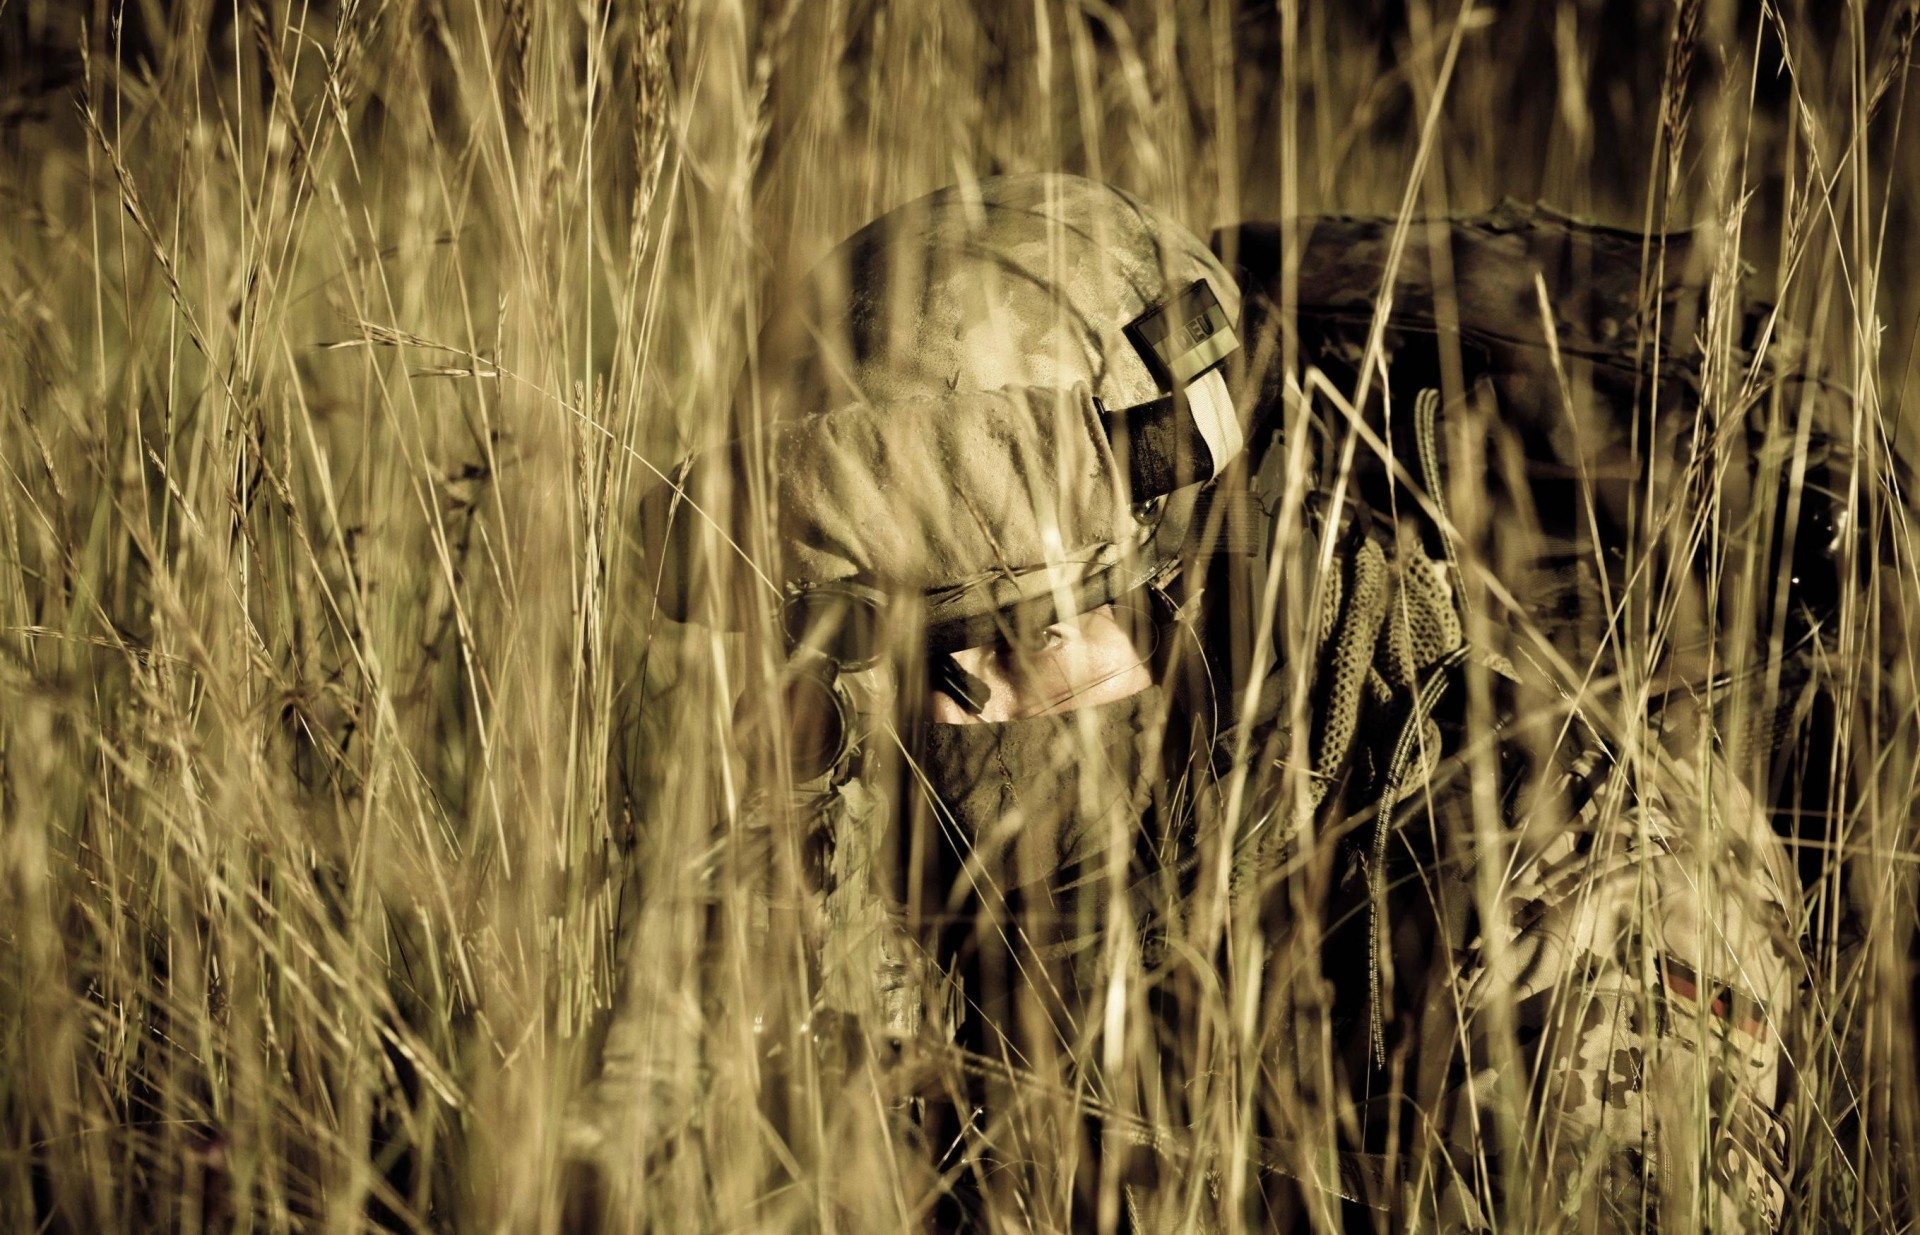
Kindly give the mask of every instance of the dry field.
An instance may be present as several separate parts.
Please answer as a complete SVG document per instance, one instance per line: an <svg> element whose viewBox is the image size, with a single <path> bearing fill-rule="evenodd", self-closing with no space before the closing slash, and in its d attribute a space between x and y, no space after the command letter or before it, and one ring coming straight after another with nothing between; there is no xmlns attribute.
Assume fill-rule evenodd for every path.
<svg viewBox="0 0 1920 1235"><path fill-rule="evenodd" d="M775 672L768 648L658 621L634 511L664 467L733 433L727 411L759 325L791 277L868 218L943 184L997 172L1066 169L1121 184L1194 226L1326 214L1454 216L1515 199L1634 229L1698 227L1715 242L1714 322L1738 316L1737 291L1779 307L1759 345L1771 364L1819 374L1846 398L1754 400L1728 344L1703 326L1700 425L1762 424L1758 437L1702 452L1643 508L1678 512L1623 549L1710 585L1713 603L1645 574L1621 665L1653 666L1670 639L1704 639L1749 672L1779 645L1772 487L1745 482L1755 457L1811 504L1808 460L1832 457L1838 564L1811 691L1786 702L1787 744L1744 743L1741 770L1779 799L1806 889L1804 1033L1795 1046L1790 1227L1910 1232L1920 1214L1920 1088L1913 1033L1920 803L1916 556L1897 454L1914 455L1905 400L1920 327L1920 134L1908 85L1916 6L1850 0L373 0L0 0L0 1230L14 1231L574 1230L591 1206L567 1157L569 1113L618 1018L629 1063L614 1229L712 1232L903 1224L910 1172L838 1108L873 1099L771 1039L806 1018L811 967L799 941L756 931L755 888L791 884L800 863L737 843L756 804L728 736L734 696ZM1220 1086L1214 1124L1244 1129L1245 1090ZM1295 1126L1333 1136L1336 1111L1302 1109ZM1325 1229L1339 1210L1308 1204L1298 1216Z"/></svg>

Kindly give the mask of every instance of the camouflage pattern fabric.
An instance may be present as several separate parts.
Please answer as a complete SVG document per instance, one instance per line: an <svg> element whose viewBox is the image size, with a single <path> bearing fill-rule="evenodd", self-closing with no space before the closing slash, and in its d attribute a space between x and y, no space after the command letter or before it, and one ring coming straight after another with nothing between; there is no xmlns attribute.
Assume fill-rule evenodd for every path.
<svg viewBox="0 0 1920 1235"><path fill-rule="evenodd" d="M1117 460L1090 388L1082 382L1067 389L1015 388L904 399L883 405L851 404L775 430L763 448L781 462L774 482L781 562L777 577L793 591L852 584L885 596L927 596L930 615L943 612L943 601L1018 575L1041 595L1110 568L1148 541L1155 529L1135 515L1122 460ZM748 472L748 443L698 460L681 482L692 495L718 494Z"/></svg>
<svg viewBox="0 0 1920 1235"><path fill-rule="evenodd" d="M1357 519L1325 583L1316 662L1309 820L1273 814L1243 877L1256 883L1360 820L1346 847L1352 876L1328 920L1351 914L1350 940L1333 942L1329 975L1356 974L1342 1004L1346 1075L1356 1095L1383 1089L1382 1055L1409 1061L1407 1092L1368 1107L1369 1137L1383 1130L1387 1105L1426 1124L1411 1155L1421 1175L1386 1202L1417 1228L1767 1230L1779 1224L1788 1169L1782 1126L1801 969L1799 885L1767 811L1730 772L1730 753L1662 731L1658 703L1586 693L1494 659L1495 648L1451 648L1452 633L1385 597L1417 595L1433 580L1458 583L1404 528L1359 528ZM1642 427L1633 409L1693 407L1702 385L1703 336L1745 358L1768 307L1755 304L1709 331L1709 292L1720 262L1709 234L1642 235L1510 203L1486 216L1445 221L1445 266L1426 243L1396 251L1394 219L1324 218L1226 228L1213 241L1248 289L1250 348L1295 331L1301 357L1346 385L1358 372L1377 308L1387 300L1383 360L1398 386L1439 380L1441 350L1453 347L1524 469L1513 489L1490 475L1483 505L1525 507L1536 521L1500 528L1505 558L1525 573L1504 580L1575 663L1602 663L1613 611L1600 600L1629 535L1631 507L1653 489L1683 495L1677 475L1697 450L1737 447L1737 424L1713 445L1697 441L1691 415L1662 415ZM1364 449L1351 488L1376 509L1410 508L1406 487ZM1821 531L1811 488L1791 574L1817 584L1837 536ZM1496 701L1500 733L1471 732L1459 710L1471 677ZM1362 411L1390 441L1409 441L1412 401L1382 399ZM1798 384L1791 344L1768 351L1769 380ZM1565 378L1594 396L1571 408L1562 393ZM1755 495L1774 469L1754 461ZM1420 479L1430 496L1445 491L1431 471Z"/></svg>
<svg viewBox="0 0 1920 1235"><path fill-rule="evenodd" d="M1316 688L1316 782L1339 787L1315 815L1318 828L1342 817L1378 817L1380 829L1349 840L1358 874L1329 918L1353 917L1327 974L1344 987L1345 1068L1356 1094L1375 1092L1374 1116L1392 1103L1411 1102L1421 1124L1399 1196L1370 1198L1415 1228L1460 1231L1545 1227L1594 1232L1661 1229L1772 1230L1780 1220L1787 1166L1780 1109L1797 974L1797 884L1767 817L1714 753L1684 758L1664 749L1656 732L1642 749L1622 751L1524 685L1509 664L1482 664L1509 702L1492 760L1501 768L1500 814L1490 830L1473 812L1461 716L1415 703L1432 682L1476 670L1448 654L1462 647L1446 571L1411 538L1357 535L1334 563L1322 616ZM1384 1053L1412 1058L1408 1091L1379 1098ZM1309 842L1298 833L1241 870L1252 879ZM1541 730L1561 726L1570 739L1542 743ZM1415 761L1396 768L1394 752L1411 750Z"/></svg>
<svg viewBox="0 0 1920 1235"><path fill-rule="evenodd" d="M1476 1049L1468 1079L1454 1093L1454 1152L1521 1161L1536 1219L1558 1218L1575 1231L1711 1228L1722 1232L1774 1230L1782 1217L1786 1167L1784 1125L1777 1114L1795 985L1793 877L1768 821L1716 757L1700 765L1653 750L1643 756L1647 774L1632 778L1618 766L1591 760L1568 772L1567 789L1587 798L1573 819L1520 861L1498 887L1503 910L1464 951L1461 1020ZM1510 1033L1525 1075L1523 1134L1502 1154L1482 1104L1504 1090L1492 1044ZM1448 1226L1473 1227L1472 1171L1449 1171L1438 1210Z"/></svg>
<svg viewBox="0 0 1920 1235"><path fill-rule="evenodd" d="M1155 577L1180 551L1197 486L1190 483L1150 500L1124 491L1131 470L1113 463L1094 408L1117 413L1160 397L1163 383L1126 331L1144 314L1198 283L1210 290L1226 323L1240 319L1240 288L1205 244L1170 217L1115 187L1065 174L995 176L946 188L891 210L852 235L781 297L757 344L757 362L736 403L737 439L647 497L640 521L651 559L661 563L660 602L667 616L716 624L736 622L764 596L718 605L746 558L756 573L791 591L846 584L922 597L928 626L969 623L1104 577L1100 604ZM1245 443L1243 416L1216 370L1182 383L1219 470ZM772 544L730 543L718 530L751 529L752 503L772 497L783 524Z"/></svg>
<svg viewBox="0 0 1920 1235"><path fill-rule="evenodd" d="M1456 595L1457 573L1413 533L1361 511L1323 515L1347 520L1319 594L1305 794L1286 770L1285 675L1255 736L1258 768L1233 865L1243 905L1258 902L1296 863L1339 846L1351 873L1328 908L1327 976L1335 981L1336 1067L1360 1112L1335 1181L1310 1184L1389 1212L1409 1230L1769 1230L1780 1223L1787 1163L1782 1118L1799 977L1797 885L1769 821L1711 747L1673 748L1653 724L1607 732L1593 717L1635 711L1597 697L1573 708L1555 683L1468 643ZM792 410L824 442L841 416L869 446L834 455L867 471L822 485L820 495L855 493L858 519L820 500L821 580L883 575L890 568L864 534L899 502L936 533L961 529L948 562L927 566L920 545L896 551L906 585L938 602L942 583L962 584L955 611L997 613L1030 597L1060 553L1010 554L999 535L1036 540L1015 482L1001 484L992 510L938 512L941 494L914 456L948 436L946 466L1018 473L1053 449L1037 437L1010 441L934 415L889 418L957 396L986 411L973 425L1023 422L1022 434L1059 433L1090 480L1086 542L1144 569L1126 572L1131 587L1161 562L1155 547L1130 542L1132 511L1111 502L1116 472L1077 401L1128 375L1103 370L991 372L981 366L1072 349L964 342L956 326L844 306L822 356L858 379ZM1498 218L1456 226L1463 340L1536 457L1564 466L1578 445L1556 429L1530 271L1542 269L1560 347L1603 395L1641 380L1633 359L1654 328L1636 268L1649 240L1549 219ZM868 796L857 778L828 812L843 832L822 898L823 938L862 941L823 957L823 989L858 1031L936 1038L954 1024L953 997L887 916L866 864L903 806ZM1334 364L1343 336L1370 319L1386 223L1322 219L1297 273L1304 350ZM852 266L889 268L898 237L931 227L951 248L890 280L962 289L942 300L1006 333L1007 315L969 310L963 200L923 203L853 244ZM1659 339L1680 339L1699 319L1707 261L1671 236ZM1071 182L1007 204L1012 252L1040 253L1063 234L1047 203L1076 200L1085 187ZM1430 279L1410 245L1391 327L1405 336L1433 331ZM1191 1229L1162 1202L1149 1169L1126 1193L1133 1230ZM983 1090L960 1053L927 1040L935 1080L964 1102ZM1011 846L1022 891L1066 875L1069 851L1048 843L1059 871L1031 870L1032 853ZM1079 930L1045 939L1054 964L1092 955L1092 934ZM1213 1168L1147 1136L1166 1173L1210 1177ZM1491 742L1467 723L1465 701L1492 695L1499 717ZM983 1087L1004 1102L1037 1101L1021 1076L998 1076ZM1252 225L1225 246L1245 262L1278 235ZM1012 773L955 785L950 797L1018 791ZM982 1142L983 1158L1043 1157L1058 1146ZM1664 349L1658 382L1683 394L1695 375ZM1051 298L1012 318L1015 328L1061 323ZM1080 1020L1077 996L1041 1009L1045 1025ZM1071 1141L1079 1111L1034 1124ZM1389 1085L1383 1059L1406 1063L1404 1084ZM903 1100L929 1088L903 1068ZM1196 813L1221 827L1220 802L1200 802ZM1098 990L1103 974L1054 985ZM1088 926L1099 913L1075 911L1061 920ZM892 283L849 277L856 291ZM1294 1049L1276 1026L1273 1052Z"/></svg>

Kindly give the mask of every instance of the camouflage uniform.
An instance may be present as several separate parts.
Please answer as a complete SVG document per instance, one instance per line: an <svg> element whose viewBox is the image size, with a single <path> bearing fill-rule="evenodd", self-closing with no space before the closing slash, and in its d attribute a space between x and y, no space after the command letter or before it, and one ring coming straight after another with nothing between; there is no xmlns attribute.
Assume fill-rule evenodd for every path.
<svg viewBox="0 0 1920 1235"><path fill-rule="evenodd" d="M1467 653L1441 566L1404 541L1390 549L1366 537L1335 561L1319 645L1315 767L1329 790L1311 825L1332 834L1341 818L1364 821L1342 844L1350 874L1330 910L1326 970L1335 983L1334 1032L1355 1097L1385 1083L1384 1059L1406 1058L1412 1083L1364 1106L1357 1154L1400 1151L1399 1190L1363 1186L1353 1199L1395 1212L1409 1226L1464 1230L1560 1225L1573 1230L1771 1230L1781 1221L1786 1173L1784 1060L1797 986L1798 885L1768 818L1713 752L1697 763L1655 744L1635 751L1606 738L1503 660ZM1475 817L1465 678L1479 672L1497 703L1495 740L1479 744L1494 788L1490 820ZM1308 827L1248 848L1245 873L1280 870L1312 844ZM1385 1144L1394 1103L1411 1104L1427 1126Z"/></svg>
<svg viewBox="0 0 1920 1235"><path fill-rule="evenodd" d="M923 1140L961 1143L1022 1200L1034 1225L1079 1225L1098 1200L1048 1160L1091 1137L1138 1230L1179 1227L1165 1183L1206 1164L1151 1133L1132 1152L1100 1140L1127 1121L1110 1103L1090 1132L1086 1113L1126 1086L1103 1072L1095 1031L1102 992L1153 971L1196 882L1195 854L1231 836L1235 898L1247 914L1285 914L1285 881L1314 855L1348 855L1325 937L1340 1074L1359 1107L1339 1182L1318 1185L1422 1228L1465 1230L1513 1223L1605 1230L1668 1224L1759 1230L1778 1224L1785 1167L1778 1111L1795 981L1796 890L1768 821L1711 751L1672 753L1644 734L1603 732L1544 675L1467 644L1457 565L1366 508L1320 513L1341 549L1315 584L1311 735L1286 733L1292 665L1276 667L1254 710L1254 776L1243 799L1215 777L1239 739L1167 714L1158 689L1123 704L1002 725L934 728L915 750L925 770L902 794L880 746L851 742L794 782L821 796L832 858L820 888L823 1011L895 1047L898 1093L939 1096L958 1118ZM1193 543L1245 523L1257 499L1218 479L1264 417L1254 372L1227 406L1214 352L1184 375L1174 421L1126 416L1169 385L1116 337L1118 326L1193 279L1240 320L1234 281L1168 222L1123 194L1063 177L1030 177L952 190L890 214L853 238L763 340L764 370L781 376L766 435L782 536L761 564L785 585L798 650L827 646L850 621L843 611L820 626L809 605L918 596L931 657L1024 630L1211 569ZM1548 399L1547 367L1510 330L1516 261L1538 264L1542 236L1621 257L1625 236L1494 219L1457 258L1463 333L1506 411ZM1298 274L1301 342L1309 359L1332 368L1371 315L1379 225L1330 220L1334 243L1308 247ZM678 513L677 489L653 512L669 615L719 621L728 609L713 534ZM1634 381L1635 300L1601 278L1578 297L1559 346L1601 386ZM914 804L948 863L919 872L951 913L902 928L878 867L887 831L909 826ZM755 453L737 448L680 474L706 510L727 510ZM1258 292L1278 268L1276 237L1249 227L1218 242ZM1433 333L1432 281L1414 269L1394 331ZM1490 697L1501 730L1476 747L1464 701ZM1307 1010L1281 999L1270 1015L1276 1058ZM1407 1081L1382 1099L1384 1059L1411 1060ZM1395 1106L1412 1108L1412 1135L1394 1135ZM1542 417L1543 450L1571 448ZM1311 764L1303 792L1291 755L1304 748Z"/></svg>
<svg viewBox="0 0 1920 1235"><path fill-rule="evenodd" d="M1257 833L1242 866L1271 871L1357 816L1346 895L1328 919L1364 923L1333 935L1328 972L1350 977L1335 1006L1354 1091L1379 1087L1381 1059L1410 1048L1414 1080L1406 1093L1370 1105L1361 1150L1375 1149L1391 1103L1410 1099L1431 1130L1408 1139L1425 1150L1398 1196L1368 1198L1416 1225L1450 1229L1559 1225L1578 1230L1770 1230L1780 1223L1789 1167L1782 1111L1801 973L1799 883L1767 813L1731 772L1715 738L1693 740L1655 714L1621 727L1634 710L1583 683L1560 679L1504 629L1488 648L1466 645L1455 552L1422 516L1373 520L1365 503L1416 510L1406 489L1378 475L1353 482L1363 496L1320 591L1311 754L1318 811L1300 827ZM1685 235L1661 238L1661 368L1651 370L1653 322L1640 274L1647 238L1513 208L1447 225L1450 276L1471 397L1537 471L1524 496L1540 524L1504 527L1510 586L1573 664L1602 663L1607 615L1594 577L1640 489L1597 485L1596 511L1577 507L1568 478L1628 454L1623 416L1649 378L1673 407L1689 406L1699 377L1690 340L1703 326L1708 260ZM1388 220L1305 220L1291 299L1305 358L1334 370L1358 353L1387 264ZM1410 245L1396 276L1386 344L1397 383L1436 377L1437 298L1426 245ZM1445 514L1437 392L1427 389L1381 420L1415 443L1407 464ZM1250 269L1251 318L1278 313L1279 230L1254 224L1215 237L1222 250ZM1667 483L1686 442L1672 415L1641 458L1639 484ZM1594 413L1577 429L1563 393L1567 370L1592 389ZM1495 732L1471 732L1464 718L1475 674ZM1283 757L1278 716L1268 722L1270 760Z"/></svg>

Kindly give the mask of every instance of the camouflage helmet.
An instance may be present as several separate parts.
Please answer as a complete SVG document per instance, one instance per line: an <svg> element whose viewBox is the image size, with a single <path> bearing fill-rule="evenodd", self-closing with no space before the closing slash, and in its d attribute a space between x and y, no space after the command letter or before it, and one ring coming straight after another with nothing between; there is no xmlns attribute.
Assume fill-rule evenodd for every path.
<svg viewBox="0 0 1920 1235"><path fill-rule="evenodd" d="M1114 187L1066 175L1023 175L952 186L894 210L859 230L813 271L765 329L742 411L761 427L778 514L778 544L766 547L794 638L822 603L921 597L931 646L944 651L983 641L1014 612L1049 621L1060 606L1085 611L1155 578L1175 561L1200 487L1239 453L1246 433L1218 365L1237 345L1239 288L1203 242L1172 220ZM717 481L698 466L687 477L694 490ZM734 450L725 466L737 473L751 455Z"/></svg>

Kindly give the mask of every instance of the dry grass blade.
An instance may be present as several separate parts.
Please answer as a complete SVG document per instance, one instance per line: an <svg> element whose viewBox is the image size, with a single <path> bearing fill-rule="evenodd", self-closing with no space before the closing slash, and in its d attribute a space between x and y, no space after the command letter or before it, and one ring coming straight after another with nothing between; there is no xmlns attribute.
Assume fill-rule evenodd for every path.
<svg viewBox="0 0 1920 1235"><path fill-rule="evenodd" d="M1494 1227L1572 1231L1612 1193L1597 1165L1547 1202L1494 1182L1561 1142L1538 1111L1569 1096L1565 1077L1527 1068L1527 1017L1582 1016L1592 980L1484 1009L1489 1056L1463 1080L1484 1120L1443 1128L1436 1064L1395 1037L1394 904L1451 897L1464 922L1504 912L1528 866L1504 820L1503 759L1560 765L1583 739L1606 757L1596 784L1723 766L1760 801L1798 880L1780 943L1803 969L1791 1002L1753 1015L1787 1057L1785 1228L1903 1233L1920 1223L1920 563L1911 525L1912 371L1920 359L1920 132L1909 87L1920 2L1419 0L1384 6L1257 0L707 0L88 0L0 0L0 1231L900 1230L951 1227L962 1195L979 1230L1141 1230L1138 1179L1152 1178L1168 1230L1383 1229L1447 1185L1491 1197ZM1245 343L1268 366L1267 559L1165 601L1159 663L1196 681L1167 733L1211 750L1163 788L1164 829L1130 837L1155 870L1104 869L1099 990L1075 1007L1045 968L1008 967L1067 1014L987 1051L895 1041L911 982L979 1012L893 947L901 920L935 941L972 913L1011 956L1029 943L983 842L933 887L929 851L974 846L918 764L922 715L866 733L876 773L837 801L868 830L832 836L784 752L832 719L783 641L780 423L795 411L763 334L817 260L870 219L941 186L1057 169L1117 183L1195 230L1274 219L1273 335ZM1343 773L1315 765L1315 638L1345 602L1343 512L1422 531L1464 596L1457 747L1427 760L1420 723L1381 738L1403 775L1460 797L1459 834L1421 838L1423 793L1333 818ZM672 623L646 494L662 494L716 563L709 625ZM1703 773L1670 813L1706 838L1725 787ZM1003 515L963 491L957 503L1010 578ZM1427 842L1485 860L1408 874L1390 859ZM1273 847L1265 914L1235 884L1245 853ZM1716 1170L1715 1125L1701 1118L1673 1170ZM1524 676L1543 696L1521 724L1500 711L1500 682ZM1090 721L1060 729L1076 768L1106 758ZM710 491L677 465L697 452L733 463ZM1655 835L1618 803L1594 813L1637 844ZM1341 974L1333 942L1356 927L1375 946ZM1718 906L1718 868L1703 858L1686 890ZM1674 1100L1717 1111L1703 1070ZM1457 975L1433 990L1436 1006L1478 998ZM1567 885L1596 896L1605 851Z"/></svg>

